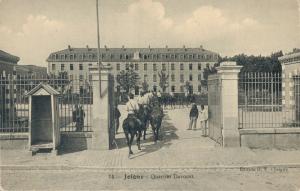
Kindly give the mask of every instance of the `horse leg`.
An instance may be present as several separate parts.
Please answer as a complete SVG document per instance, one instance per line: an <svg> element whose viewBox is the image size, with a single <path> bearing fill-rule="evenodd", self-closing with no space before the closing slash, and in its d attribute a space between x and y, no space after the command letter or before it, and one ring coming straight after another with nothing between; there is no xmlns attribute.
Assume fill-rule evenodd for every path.
<svg viewBox="0 0 300 191"><path fill-rule="evenodd" d="M136 133L130 133L131 137L130 136L129 147L129 154L133 154L132 149L131 151L131 147L135 134Z"/></svg>
<svg viewBox="0 0 300 191"><path fill-rule="evenodd" d="M144 124L144 129L143 140L146 140L147 124L148 126L147 122L148 124L148 120L146 120Z"/></svg>
<svg viewBox="0 0 300 191"><path fill-rule="evenodd" d="M131 151L131 146L129 138L129 133L125 131L124 133L125 133L126 140L129 150L129 156L131 153L130 154Z"/></svg>
<svg viewBox="0 0 300 191"><path fill-rule="evenodd" d="M156 141L160 140L159 139L159 128L156 128Z"/></svg>
<svg viewBox="0 0 300 191"><path fill-rule="evenodd" d="M159 131L161 134L162 121L162 119L161 119L157 129L158 133L157 131L157 139L159 139ZM163 137L163 134L162 135Z"/></svg>
<svg viewBox="0 0 300 191"><path fill-rule="evenodd" d="M157 142L156 137L156 130L155 126L152 126L153 135L153 139L155 143Z"/></svg>
<svg viewBox="0 0 300 191"><path fill-rule="evenodd" d="M139 150L141 150L140 144L140 140L142 135L142 131L138 131L137 140L138 151Z"/></svg>
<svg viewBox="0 0 300 191"><path fill-rule="evenodd" d="M146 130L147 130L145 126L143 137L143 140L146 140Z"/></svg>

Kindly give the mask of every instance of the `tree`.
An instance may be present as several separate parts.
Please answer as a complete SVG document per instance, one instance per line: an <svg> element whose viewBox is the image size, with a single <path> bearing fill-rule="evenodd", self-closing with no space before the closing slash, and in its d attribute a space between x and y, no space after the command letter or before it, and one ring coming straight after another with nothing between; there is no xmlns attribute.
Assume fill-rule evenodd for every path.
<svg viewBox="0 0 300 191"><path fill-rule="evenodd" d="M68 74L65 70L64 72L59 72L58 75L58 79L60 79L64 80L68 79Z"/></svg>
<svg viewBox="0 0 300 191"><path fill-rule="evenodd" d="M162 71L159 73L158 73L160 80L159 85L163 91L164 93L169 85L168 82L169 75Z"/></svg>
<svg viewBox="0 0 300 191"><path fill-rule="evenodd" d="M147 92L149 87L149 85L144 79L144 82L142 84L142 88L143 92Z"/></svg>
<svg viewBox="0 0 300 191"><path fill-rule="evenodd" d="M120 86L127 94L138 85L139 76L138 73L135 72L133 68L133 65L129 65L131 66L126 70L122 70L117 76L117 82Z"/></svg>
<svg viewBox="0 0 300 191"><path fill-rule="evenodd" d="M50 78L49 82L51 86L52 86L57 90L62 93L66 92L65 91L65 87L68 87L69 83L70 85L70 80L68 78L68 74L65 70L64 72L60 72L56 75L51 75Z"/></svg>
<svg viewBox="0 0 300 191"><path fill-rule="evenodd" d="M232 57L225 57L220 60L220 62L227 61L234 61L238 63L236 64L243 66L243 67L240 72L281 72L281 65L278 59L279 57L283 56L282 50L274 53L269 56L264 56L258 55L260 56L254 56L252 55L250 56L243 54L236 55Z"/></svg>
<svg viewBox="0 0 300 191"><path fill-rule="evenodd" d="M209 75L217 73L216 67L217 65L214 66L210 68L208 65L205 69L204 67L203 74L203 80L201 80L201 86L206 87L207 87L208 83L208 77Z"/></svg>

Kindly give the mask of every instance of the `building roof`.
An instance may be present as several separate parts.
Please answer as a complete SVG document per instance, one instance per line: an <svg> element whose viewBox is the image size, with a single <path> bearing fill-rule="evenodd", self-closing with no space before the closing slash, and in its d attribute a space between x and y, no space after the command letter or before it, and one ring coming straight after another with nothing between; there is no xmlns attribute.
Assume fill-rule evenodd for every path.
<svg viewBox="0 0 300 191"><path fill-rule="evenodd" d="M8 62L15 63L15 64L21 59L18 57L13 55L6 52L2 50L0 50L0 60L2 60Z"/></svg>
<svg viewBox="0 0 300 191"><path fill-rule="evenodd" d="M27 93L26 94L25 96L29 96L35 94L38 90L43 89L49 94L52 95L59 95L60 93L51 86L49 84L45 84L41 83L32 89Z"/></svg>
<svg viewBox="0 0 300 191"><path fill-rule="evenodd" d="M105 47L100 49L101 61L112 62L127 62L142 61L146 62L161 61L217 61L219 57L217 53L207 50L203 49L202 47L198 48L167 48L129 48L109 48ZM90 47L82 48L73 48L69 46L67 49L61 50L50 54L47 60L49 62L68 62L72 61L77 62L97 62L97 48L88 48Z"/></svg>
<svg viewBox="0 0 300 191"><path fill-rule="evenodd" d="M295 62L299 63L300 61L300 50L299 48L295 48L294 50L293 48L293 51L283 56L278 58L281 63L284 64L297 63Z"/></svg>

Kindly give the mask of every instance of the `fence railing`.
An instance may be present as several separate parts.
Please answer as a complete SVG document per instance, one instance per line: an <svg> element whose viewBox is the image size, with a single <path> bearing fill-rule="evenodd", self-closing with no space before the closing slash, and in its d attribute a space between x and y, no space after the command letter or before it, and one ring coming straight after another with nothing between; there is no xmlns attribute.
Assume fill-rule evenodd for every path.
<svg viewBox="0 0 300 191"><path fill-rule="evenodd" d="M60 92L58 103L59 103L59 111L60 131L91 131L91 125L92 97L92 86L91 82L86 75L80 76L72 76L72 80L66 76L37 76L31 75L29 76L9 75L7 76L0 76L0 132L28 132L29 106L29 102L25 94L36 86L41 83L47 83Z"/></svg>
<svg viewBox="0 0 300 191"><path fill-rule="evenodd" d="M208 110L209 120L208 118L209 124L209 137L210 137L217 142L217 143L222 144L222 111L221 88L222 84L221 83L220 76L218 75L210 75L208 79Z"/></svg>
<svg viewBox="0 0 300 191"><path fill-rule="evenodd" d="M239 76L239 128L268 128L291 127L300 127L300 121L299 112L300 104L299 97L300 87L299 83L300 77L296 76L291 77L289 76L282 77L281 73L241 73Z"/></svg>

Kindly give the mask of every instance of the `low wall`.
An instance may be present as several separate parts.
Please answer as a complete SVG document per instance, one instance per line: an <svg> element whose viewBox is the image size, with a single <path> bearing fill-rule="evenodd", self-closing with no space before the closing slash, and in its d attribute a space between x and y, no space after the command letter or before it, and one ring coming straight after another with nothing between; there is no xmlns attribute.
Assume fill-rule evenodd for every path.
<svg viewBox="0 0 300 191"><path fill-rule="evenodd" d="M82 150L91 149L92 136L91 132L62 132L61 135L61 144L60 146L61 150ZM0 134L0 149L5 150L28 150L28 133L4 133Z"/></svg>
<svg viewBox="0 0 300 191"><path fill-rule="evenodd" d="M92 141L92 133L90 132L64 132L62 133L61 134L61 149L64 150L84 150L91 149Z"/></svg>
<svg viewBox="0 0 300 191"><path fill-rule="evenodd" d="M4 133L0 134L0 149L6 150L4 149L15 150L27 150L28 148L28 133Z"/></svg>
<svg viewBox="0 0 300 191"><path fill-rule="evenodd" d="M241 129L239 130L240 134L240 138L241 146L246 147L252 148L267 149L300 149L300 128L258 128L256 129Z"/></svg>

